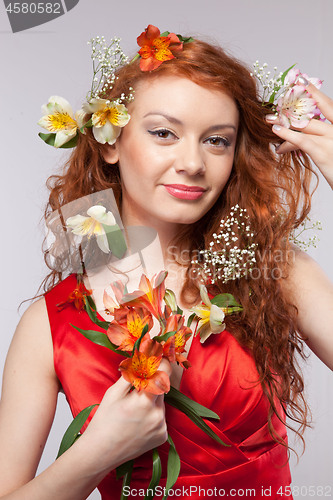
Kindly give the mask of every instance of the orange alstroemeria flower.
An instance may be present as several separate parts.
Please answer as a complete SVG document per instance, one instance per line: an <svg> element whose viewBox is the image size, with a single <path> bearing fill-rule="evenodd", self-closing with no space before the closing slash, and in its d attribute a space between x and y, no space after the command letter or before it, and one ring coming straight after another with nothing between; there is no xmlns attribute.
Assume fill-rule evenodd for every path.
<svg viewBox="0 0 333 500"><path fill-rule="evenodd" d="M175 314L168 317L166 326L164 334L168 332L175 331L175 334L166 341L163 345L163 356L167 358L171 363L176 361L180 364L185 368L187 368L191 366L190 362L181 353L186 352L185 348L187 340L192 336L192 330L188 327L184 326L184 317L179 314Z"/></svg>
<svg viewBox="0 0 333 500"><path fill-rule="evenodd" d="M85 306L85 299L83 299L87 296L92 295L92 290L87 289L84 284L83 281L79 281L81 282L78 282L77 287L71 292L66 300L57 304L57 308L60 310L64 309L67 306L72 303L73 303L77 310L83 310Z"/></svg>
<svg viewBox="0 0 333 500"><path fill-rule="evenodd" d="M165 279L167 275L167 271L161 271L154 280L154 287L151 281L144 275L142 275L139 286L139 290L135 291L135 292L124 295L122 299L122 305L131 307L138 306L146 309L160 321L165 321L162 309L164 305L163 301L165 293Z"/></svg>
<svg viewBox="0 0 333 500"><path fill-rule="evenodd" d="M151 315L148 311L141 308L137 308L135 309L126 307L122 307L114 311L115 320L111 322L106 333L110 341L115 345L119 346L119 350L126 351L132 351L135 343L141 335L145 326L148 325L148 330L142 340L149 340L150 336L148 332L153 327L153 320Z"/></svg>
<svg viewBox="0 0 333 500"><path fill-rule="evenodd" d="M159 67L163 62L174 58L173 51L181 51L183 48L183 43L181 42L176 34L170 32L168 36L160 36L160 30L156 27L150 24L142 34L137 38L137 42L140 47L139 54L141 56L140 63L140 69L143 71L151 71Z"/></svg>
<svg viewBox="0 0 333 500"><path fill-rule="evenodd" d="M126 359L120 363L119 368L123 377L129 382L139 391L143 390L153 394L159 395L170 391L170 383L169 376L163 371L158 370L162 358L163 350L162 346L158 342L151 340L147 340L142 342L141 341L140 349L135 351L133 357Z"/></svg>

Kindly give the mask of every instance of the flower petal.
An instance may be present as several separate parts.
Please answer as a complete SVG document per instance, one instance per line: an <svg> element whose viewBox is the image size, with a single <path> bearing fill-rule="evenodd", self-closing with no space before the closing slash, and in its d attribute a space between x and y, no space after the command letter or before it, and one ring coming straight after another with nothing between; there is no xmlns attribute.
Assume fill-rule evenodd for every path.
<svg viewBox="0 0 333 500"><path fill-rule="evenodd" d="M108 240L106 235L105 232L104 233L97 235L96 234L96 239L98 247L100 248L103 253L109 254L111 251L109 247Z"/></svg>
<svg viewBox="0 0 333 500"><path fill-rule="evenodd" d="M200 288L200 295L202 300L206 306L210 307L211 305L211 301L210 301L206 287L203 285L201 285Z"/></svg>
<svg viewBox="0 0 333 500"><path fill-rule="evenodd" d="M225 328L225 326L223 323L223 321L225 317L225 315L221 308L213 304L211 307L210 322L210 326L213 333L218 333L222 332Z"/></svg>
<svg viewBox="0 0 333 500"><path fill-rule="evenodd" d="M71 106L67 100L59 96L51 96L47 105L46 106L48 114L53 114L56 112L62 113L66 113L70 115L72 118L73 114L72 108Z"/></svg>
<svg viewBox="0 0 333 500"><path fill-rule="evenodd" d="M73 131L65 130L61 130L56 133L55 141L54 143L54 147L58 148L62 146L64 144L68 142L74 137L75 137L77 133L76 129Z"/></svg>
<svg viewBox="0 0 333 500"><path fill-rule="evenodd" d="M109 102L109 100L98 98L94 98L89 101L89 102L82 104L82 108L87 114L91 114L101 110L105 108Z"/></svg>
<svg viewBox="0 0 333 500"><path fill-rule="evenodd" d="M104 126L100 127L93 127L93 134L97 142L103 144L107 143L111 145L115 143L121 132L121 128L113 126L108 120L107 120Z"/></svg>

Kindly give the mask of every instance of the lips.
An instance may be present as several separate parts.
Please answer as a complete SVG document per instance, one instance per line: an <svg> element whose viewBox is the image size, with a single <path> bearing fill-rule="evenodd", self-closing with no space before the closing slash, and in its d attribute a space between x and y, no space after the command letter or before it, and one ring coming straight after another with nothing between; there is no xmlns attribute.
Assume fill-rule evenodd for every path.
<svg viewBox="0 0 333 500"><path fill-rule="evenodd" d="M195 200L201 197L206 190L206 189L199 186L191 186L179 184L169 184L164 186L168 193L175 197L180 199Z"/></svg>

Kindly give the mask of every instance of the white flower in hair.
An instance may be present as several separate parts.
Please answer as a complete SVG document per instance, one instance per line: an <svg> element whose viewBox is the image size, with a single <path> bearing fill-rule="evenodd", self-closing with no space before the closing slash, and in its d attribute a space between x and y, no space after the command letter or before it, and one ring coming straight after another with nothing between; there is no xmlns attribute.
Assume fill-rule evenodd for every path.
<svg viewBox="0 0 333 500"><path fill-rule="evenodd" d="M68 142L76 136L78 128L82 126L79 122L83 119L77 113L74 120L73 116L73 112L71 107L67 100L58 96L51 96L47 104L42 106L42 111L45 115L39 120L38 124L50 132L55 133L54 145L57 149Z"/></svg>
<svg viewBox="0 0 333 500"><path fill-rule="evenodd" d="M88 209L87 212L88 217L79 214L68 218L66 222L67 227L72 230L73 234L81 236L87 236L89 240L94 235L96 236L96 240L99 247L104 253L110 253L110 249L106 232L104 226L116 226L116 221L114 215L109 211L107 212L105 207L101 205L95 205Z"/></svg>
<svg viewBox="0 0 333 500"><path fill-rule="evenodd" d="M126 107L122 104L120 104L115 101L97 98L93 98L89 103L84 103L82 109L88 114L92 114L91 118L93 135L98 142L103 144L107 143L111 145L115 143L120 134L122 128L129 122L130 118Z"/></svg>
<svg viewBox="0 0 333 500"><path fill-rule="evenodd" d="M197 331L200 335L200 342L203 343L211 334L215 334L220 333L225 329L225 323L223 323L225 316L223 309L214 304L212 304L209 298L206 287L202 284L200 287L200 294L202 301L205 304L192 307L191 310L199 319L197 327Z"/></svg>

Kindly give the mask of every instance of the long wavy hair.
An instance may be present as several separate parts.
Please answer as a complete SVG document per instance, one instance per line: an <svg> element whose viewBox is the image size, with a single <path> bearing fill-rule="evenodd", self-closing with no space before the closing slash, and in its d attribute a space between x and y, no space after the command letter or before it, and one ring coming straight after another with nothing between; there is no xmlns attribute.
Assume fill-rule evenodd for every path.
<svg viewBox="0 0 333 500"><path fill-rule="evenodd" d="M302 342L297 329L297 307L292 304L283 287L283 282L289 273L292 259L290 236L308 215L311 207L311 180L313 173L310 162L305 154L298 152L289 153L277 157L272 146L280 141L265 121L266 110L261 104L255 80L247 67L218 47L199 40L184 44L184 49L173 59L164 63L152 72L141 72L138 60L120 69L109 97L114 98L127 93L129 87L167 75L187 78L199 85L209 89L223 91L233 98L239 110L239 128L232 172L219 198L211 209L196 223L184 227L174 243L179 250L185 248L194 254L199 250L208 249L214 234L219 231L220 222L236 204L247 210L256 244L256 273L225 283L218 281L211 288L212 293L229 292L243 305L243 312L226 317L227 327L242 345L253 353L261 384L270 404L268 419L270 433L275 440L286 446L285 442L274 430L272 419L274 412L281 421L281 407L287 416L297 424L295 429L287 422L287 426L296 432L304 445L303 432L309 424L309 410L303 395L303 380L296 354L305 359ZM120 210L121 206L121 181L118 167L109 165L104 158L105 146L97 142L89 129L85 135L80 134L78 142L61 174L50 177L47 184L51 192L45 213L45 217L63 205L86 195L112 187ZM190 306L199 300L199 282L193 278L193 264L190 259L187 263L186 277L181 294L182 302ZM43 283L45 292L63 279L62 273L52 270ZM49 255L46 249L45 259L48 264ZM243 236L240 231L238 235L241 243Z"/></svg>

